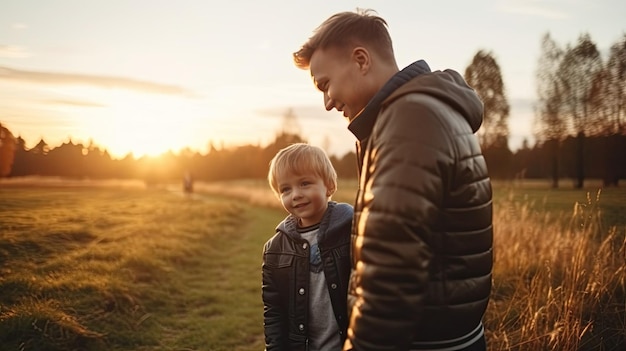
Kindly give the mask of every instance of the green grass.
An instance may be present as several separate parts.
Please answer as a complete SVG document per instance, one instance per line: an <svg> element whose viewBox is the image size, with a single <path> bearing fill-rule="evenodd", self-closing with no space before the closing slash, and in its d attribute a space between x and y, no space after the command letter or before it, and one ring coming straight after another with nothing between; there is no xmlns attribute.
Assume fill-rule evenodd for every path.
<svg viewBox="0 0 626 351"><path fill-rule="evenodd" d="M181 195L177 185L174 190L83 186L27 187L16 186L0 188L0 345L7 350L263 350L261 285L261 249L285 213L263 180L211 184L196 184L197 193L188 197ZM603 188L598 198L598 188L550 190L545 183L494 184L494 214L496 266L494 272L494 293L486 318L488 340L495 349L573 350L610 349L625 342L626 322L624 300L626 188ZM357 183L353 181L341 181L334 200L352 203ZM597 233L602 240L586 240Z"/></svg>
<svg viewBox="0 0 626 351"><path fill-rule="evenodd" d="M575 189L563 185L558 189L550 189L546 181L528 181L524 184L502 183L495 182L494 187L494 204L504 206L510 206L512 210L524 206L535 215L543 216L550 213L554 219L559 218L569 224L578 226L588 224L588 220L599 219L600 231L607 232L611 227L615 226L622 230L626 229L626 187L616 188L604 188L596 181L588 181L587 186L582 189ZM591 212L599 215L592 218L588 216Z"/></svg>
<svg viewBox="0 0 626 351"><path fill-rule="evenodd" d="M562 180L560 189L551 189L548 180L526 180L522 182L494 182L493 198L495 207L505 207L512 211L522 207L536 215L542 216L549 212L554 218L567 221L562 224L579 223L586 218L575 218L575 214L587 213L600 210L603 230L607 230L614 225L622 229L626 228L626 187L616 188L603 188L600 181L594 180L588 180L584 189L575 189ZM274 197L265 180L242 180L240 181L230 181L207 184L200 183L196 185L200 191L243 199L250 203L265 206L280 207L278 200ZM358 185L356 180L352 179L348 180L340 179L337 192L333 196L333 200L352 204L355 199L355 195ZM578 205L578 212L574 212Z"/></svg>
<svg viewBox="0 0 626 351"><path fill-rule="evenodd" d="M245 350L263 349L262 306L260 294L261 251L264 240L272 234L274 226L285 215L274 209L254 209L241 202L198 195L186 197L162 190L148 190L103 188L0 188L0 342L6 350Z"/></svg>

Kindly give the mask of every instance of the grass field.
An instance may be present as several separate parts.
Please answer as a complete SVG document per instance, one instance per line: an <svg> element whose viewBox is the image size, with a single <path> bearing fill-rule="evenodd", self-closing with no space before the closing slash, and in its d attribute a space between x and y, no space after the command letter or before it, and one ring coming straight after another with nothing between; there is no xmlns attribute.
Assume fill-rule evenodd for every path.
<svg viewBox="0 0 626 351"><path fill-rule="evenodd" d="M262 180L196 185L197 193L185 197L177 186L147 189L136 185L120 187L110 184L57 183L34 187L30 184L0 184L0 344L3 350L263 350L262 307L260 291L262 245L285 214ZM626 238L626 189L601 189L592 187L581 190L551 190L539 184L496 184L494 191L495 262L493 294L485 320L490 350L622 350L626 344ZM334 200L352 203L354 182L342 182Z"/></svg>
<svg viewBox="0 0 626 351"><path fill-rule="evenodd" d="M263 243L283 214L275 209L251 208L242 202L201 196L186 197L163 189L71 188L40 188L0 188L0 343L3 350L257 350L263 349L262 330L262 305L260 301L260 262Z"/></svg>

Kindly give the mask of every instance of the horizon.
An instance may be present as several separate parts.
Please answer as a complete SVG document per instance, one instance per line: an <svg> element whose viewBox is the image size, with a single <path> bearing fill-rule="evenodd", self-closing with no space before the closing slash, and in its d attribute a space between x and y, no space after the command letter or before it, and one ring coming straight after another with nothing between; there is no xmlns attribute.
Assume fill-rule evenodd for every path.
<svg viewBox="0 0 626 351"><path fill-rule="evenodd" d="M525 139L534 146L532 126L535 91L534 77L542 36L547 33L563 48L576 42L581 35L588 33L605 59L608 49L626 33L626 3L614 0L590 1L478 0L470 3L447 0L436 4L418 1L401 5L386 0L340 1L320 0L314 8L286 0L229 2L217 9L204 1L188 0L180 4L139 1L79 2L68 0L41 3L34 0L6 0L0 12L0 95L0 122L31 149L42 139L52 148L69 141L86 146L91 142L115 158L121 159L131 153L137 158L146 155L158 156L169 151L177 153L186 148L199 153L206 153L210 143L226 147L269 144L284 123L286 114L293 112L302 137L336 155L353 152L355 139L340 113L325 111L320 93L314 88L308 73L294 67L291 56L322 21L335 12L370 7L387 21L400 69L418 59L424 59L434 70L453 69L462 74L478 50L491 52L500 67L511 112L509 116L509 147L515 152Z"/></svg>

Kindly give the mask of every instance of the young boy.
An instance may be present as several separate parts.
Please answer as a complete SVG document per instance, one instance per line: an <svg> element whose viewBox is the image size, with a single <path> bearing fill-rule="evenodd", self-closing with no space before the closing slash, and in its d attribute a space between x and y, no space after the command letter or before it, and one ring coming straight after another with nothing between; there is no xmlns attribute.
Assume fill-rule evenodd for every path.
<svg viewBox="0 0 626 351"><path fill-rule="evenodd" d="M264 306L264 326L266 350L341 350L347 327L347 290L350 272L350 235L353 212L352 206L344 203L339 203L329 200L337 188L337 175L330 161L323 149L303 143L297 143L280 150L271 161L268 176L269 184L289 215L276 228L276 234L266 242L263 252L262 279L262 295Z"/></svg>

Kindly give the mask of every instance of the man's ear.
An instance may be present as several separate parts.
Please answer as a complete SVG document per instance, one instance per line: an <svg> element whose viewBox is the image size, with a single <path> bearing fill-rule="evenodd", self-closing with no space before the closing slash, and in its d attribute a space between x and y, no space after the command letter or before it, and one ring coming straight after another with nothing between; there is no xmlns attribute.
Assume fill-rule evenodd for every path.
<svg viewBox="0 0 626 351"><path fill-rule="evenodd" d="M355 47L352 52L352 57L354 62L358 65L359 69L363 73L367 72L370 68L371 63L371 59L369 51L363 47Z"/></svg>

